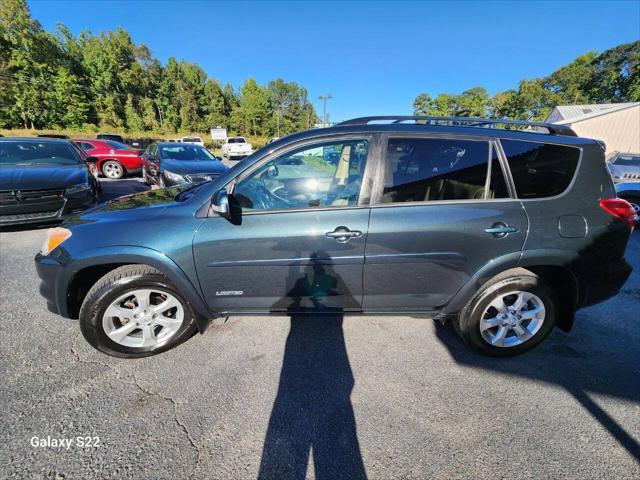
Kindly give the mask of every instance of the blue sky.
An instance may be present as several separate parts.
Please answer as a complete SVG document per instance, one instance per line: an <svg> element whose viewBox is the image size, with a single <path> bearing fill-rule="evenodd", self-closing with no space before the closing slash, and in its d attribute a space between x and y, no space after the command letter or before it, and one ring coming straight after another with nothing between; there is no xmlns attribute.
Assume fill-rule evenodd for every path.
<svg viewBox="0 0 640 480"><path fill-rule="evenodd" d="M640 38L640 1L566 2L400 2L388 1L366 2L189 2L35 1L28 2L33 16L51 31L59 21L76 33L87 29L96 32L122 27L130 32L135 42L147 44L162 62L172 55L197 63L212 77L238 86L250 75L262 83L278 77L304 84L313 99L326 92L334 94L328 108L332 121L363 115L411 113L413 100L421 91L435 95L442 92L457 93L477 85L484 86L492 93L516 86L520 79L544 76L588 50L602 50ZM315 99L317 111L321 114L322 104Z"/></svg>

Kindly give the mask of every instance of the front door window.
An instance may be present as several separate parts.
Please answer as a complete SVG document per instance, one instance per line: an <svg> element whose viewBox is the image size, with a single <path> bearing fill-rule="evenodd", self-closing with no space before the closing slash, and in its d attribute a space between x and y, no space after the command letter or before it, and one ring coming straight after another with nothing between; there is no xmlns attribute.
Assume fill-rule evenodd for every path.
<svg viewBox="0 0 640 480"><path fill-rule="evenodd" d="M287 152L266 163L238 183L233 190L233 196L243 210L251 211L285 209L329 208L358 205L359 197L369 145L367 140L341 140L304 147Z"/></svg>

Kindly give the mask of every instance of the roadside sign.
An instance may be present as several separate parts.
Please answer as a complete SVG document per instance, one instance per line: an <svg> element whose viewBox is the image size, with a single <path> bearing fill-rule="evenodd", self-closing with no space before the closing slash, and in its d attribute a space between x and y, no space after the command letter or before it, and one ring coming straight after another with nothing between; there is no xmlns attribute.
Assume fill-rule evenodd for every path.
<svg viewBox="0 0 640 480"><path fill-rule="evenodd" d="M212 128L210 131L212 140L225 140L227 137L227 130L224 128Z"/></svg>

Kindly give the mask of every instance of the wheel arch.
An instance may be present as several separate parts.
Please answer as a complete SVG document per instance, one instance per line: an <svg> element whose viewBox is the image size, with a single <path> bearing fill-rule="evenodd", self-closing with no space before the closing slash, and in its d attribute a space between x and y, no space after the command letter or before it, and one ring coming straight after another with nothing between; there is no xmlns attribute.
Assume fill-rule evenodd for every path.
<svg viewBox="0 0 640 480"><path fill-rule="evenodd" d="M577 252L545 249L506 255L490 262L469 279L448 304L441 309L444 316L457 315L479 290L499 276L511 273L522 274L522 269L532 273L541 278L554 292L558 303L559 313L556 325L563 331L570 331L573 325L575 311L583 301L585 290L580 282L582 269Z"/></svg>
<svg viewBox="0 0 640 480"><path fill-rule="evenodd" d="M99 278L118 267L135 264L151 266L164 274L183 296L193 309L199 331L204 332L212 315L209 311L200 293L184 271L170 258L158 251L144 247L119 246L87 251L81 258L75 259L66 267L74 272L68 282L64 292L64 300L68 317L77 318L82 303L88 291Z"/></svg>

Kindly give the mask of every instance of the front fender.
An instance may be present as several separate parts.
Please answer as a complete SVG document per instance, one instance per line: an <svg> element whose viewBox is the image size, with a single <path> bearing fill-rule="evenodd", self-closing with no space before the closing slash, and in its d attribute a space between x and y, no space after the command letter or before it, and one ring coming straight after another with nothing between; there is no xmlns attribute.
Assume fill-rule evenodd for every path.
<svg viewBox="0 0 640 480"><path fill-rule="evenodd" d="M204 332L212 315L209 311L200 293L188 276L173 259L158 251L147 247L121 245L96 248L82 251L65 262L65 269L74 272L68 279L69 284L77 272L89 267L107 264L143 264L148 265L162 272L181 293L196 313L196 322L200 332Z"/></svg>

